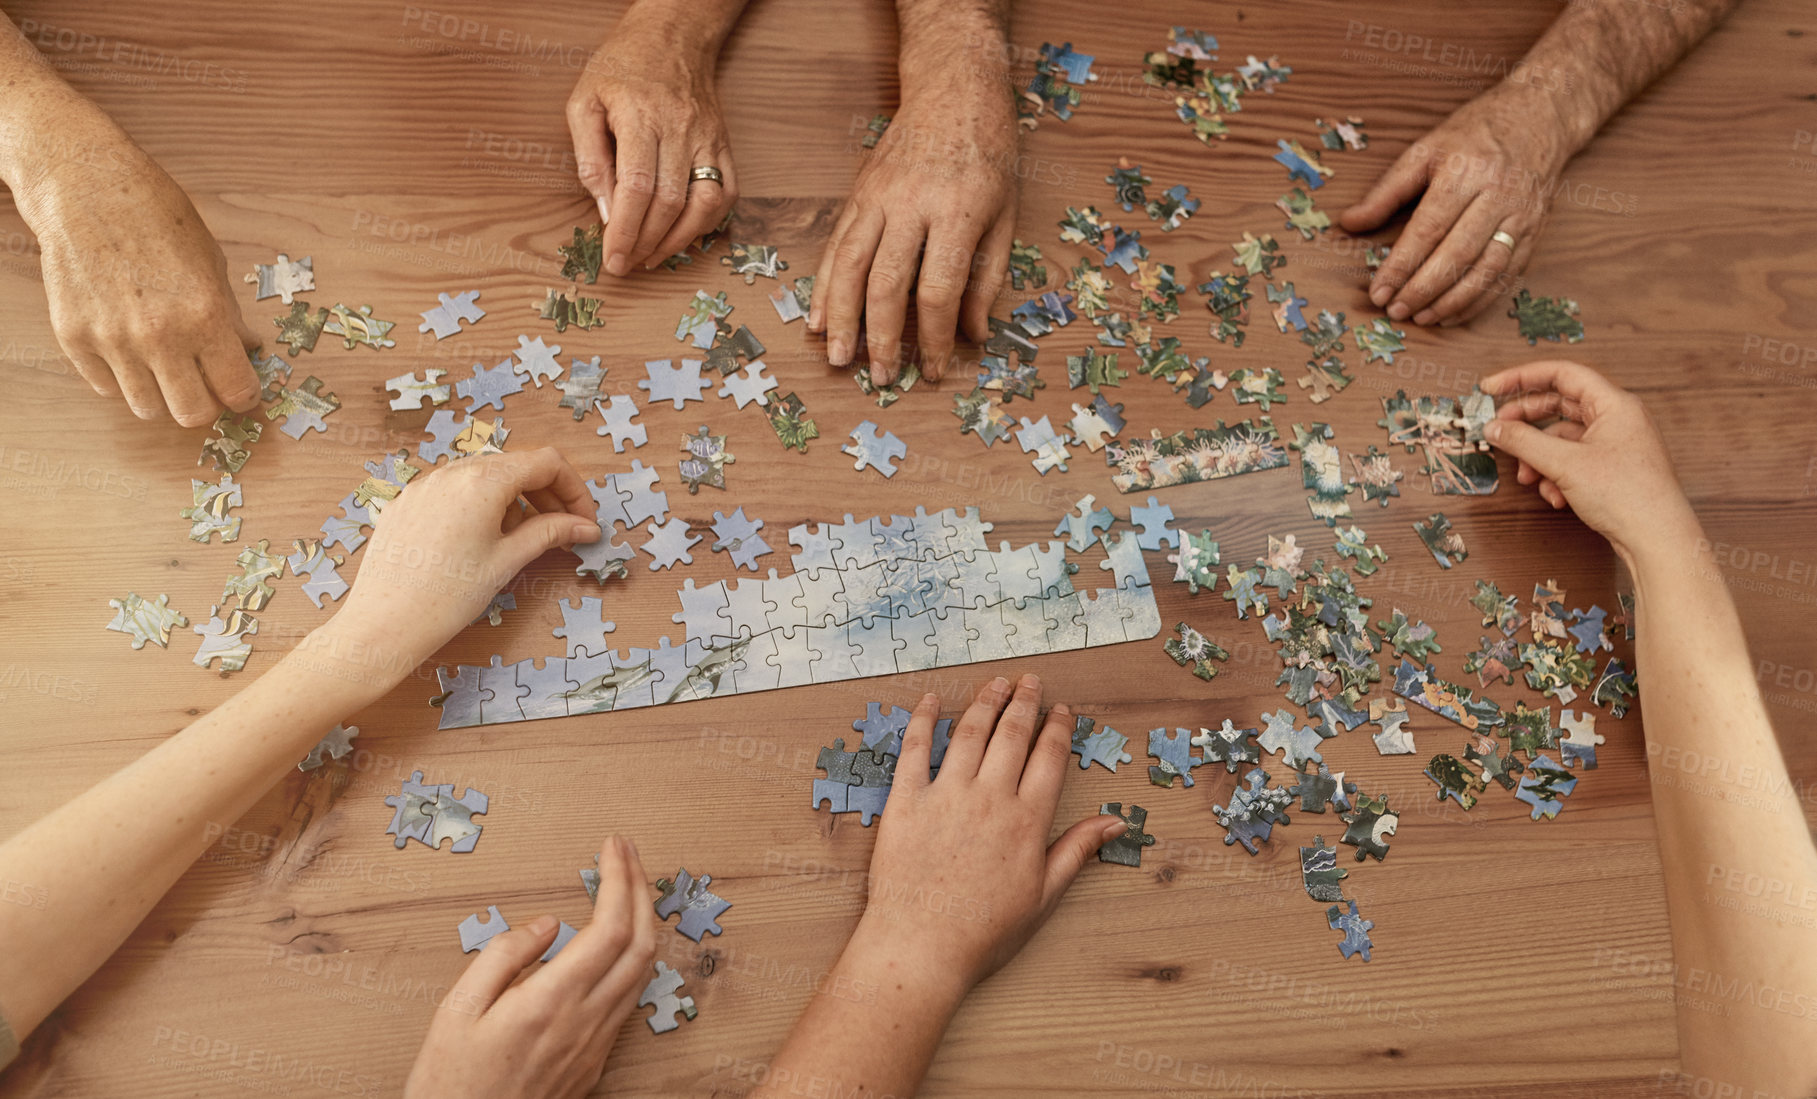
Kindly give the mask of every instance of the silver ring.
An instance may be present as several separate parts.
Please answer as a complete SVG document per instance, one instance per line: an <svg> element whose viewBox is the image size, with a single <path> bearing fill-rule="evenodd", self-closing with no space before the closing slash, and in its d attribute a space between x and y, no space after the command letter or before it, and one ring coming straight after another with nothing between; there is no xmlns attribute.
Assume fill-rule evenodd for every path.
<svg viewBox="0 0 1817 1099"><path fill-rule="evenodd" d="M1503 230L1498 230L1492 234L1491 241L1503 244L1512 251L1516 248L1517 244L1516 238Z"/></svg>
<svg viewBox="0 0 1817 1099"><path fill-rule="evenodd" d="M695 166L690 173L690 183L697 181L711 181L723 185L723 177L721 172L717 167L709 165Z"/></svg>

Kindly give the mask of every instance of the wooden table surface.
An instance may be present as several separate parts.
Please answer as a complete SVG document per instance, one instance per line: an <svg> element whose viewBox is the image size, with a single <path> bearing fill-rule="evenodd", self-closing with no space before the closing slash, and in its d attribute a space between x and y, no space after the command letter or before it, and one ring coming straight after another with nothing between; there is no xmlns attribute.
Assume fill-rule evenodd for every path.
<svg viewBox="0 0 1817 1099"><path fill-rule="evenodd" d="M1107 800L1146 804L1157 841L1138 870L1092 864L1039 938L966 1003L925 1088L935 1094L1652 1094L1676 1063L1668 937L1639 712L1600 724L1609 741L1556 822L1493 789L1470 814L1434 800L1424 758L1464 747L1462 730L1416 709L1417 756L1378 757L1362 728L1326 746L1327 760L1402 813L1391 859L1354 868L1346 886L1375 924L1373 962L1347 961L1298 879L1295 846L1342 830L1336 819L1300 816L1254 859L1225 844L1212 812L1236 780L1207 767L1193 790L1152 788L1140 753L1150 727L1244 722L1281 704L1272 647L1220 597L1189 597L1150 553L1164 624L1192 621L1234 653L1210 685L1173 666L1156 641L625 713L437 733L432 667L353 720L362 730L353 759L288 779L224 835L108 964L47 1022L0 1084L4 1096L396 1094L439 995L465 967L454 925L491 902L510 916L588 917L575 874L608 832L635 836L651 873L708 872L734 907L702 947L666 930L659 953L685 972L700 1018L663 1037L627 1021L603 1088L630 1095L741 1094L833 963L859 912L873 832L808 807L814 756L874 699L905 703L932 688L956 711L990 675L1037 671L1059 698L1131 735L1134 764L1070 774L1059 815L1069 821ZM104 628L113 596L160 593L201 622L242 545L312 533L377 454L419 441L430 411L389 412L381 379L410 370L498 362L525 332L608 362L607 391L633 393L643 359L682 355L671 328L694 289L725 290L823 431L806 456L784 451L753 411L644 408L650 445L618 456L542 389L509 400L510 446L560 445L587 477L645 462L662 468L671 504L697 527L737 504L765 520L786 571L784 531L799 522L977 504L1000 540L1040 541L1085 492L1126 510L1098 456L1077 452L1071 473L1038 477L1012 443L988 450L955 430L949 380L879 412L808 336L715 260L604 286L606 327L552 337L531 307L558 280L555 247L592 212L572 177L562 103L619 6L193 3L168 12L103 0L19 1L7 13L64 30L46 52L187 187L238 274L278 252L313 255L321 302L366 303L399 325L395 350L344 352L328 338L296 363L343 399L327 433L299 444L270 429L244 471L241 543L196 546L179 518L203 433L138 420L88 391L55 349L32 239L9 205L0 215L0 359L9 400L0 433L3 832L18 829L224 700L326 615L284 581L244 674L223 678L191 666L194 634L139 652ZM1536 292L1577 298L1589 338L1569 351L1645 396L1719 553L1805 801L1817 751L1797 734L1814 704L1807 622L1817 597L1810 359L1817 357L1817 183L1807 15L1787 0L1753 0L1574 161L1528 278ZM1196 285L1244 231L1274 232L1310 305L1368 319L1358 245L1336 231L1308 244L1281 227L1276 137L1314 141L1313 117L1364 116L1371 147L1337 154L1319 206L1340 211L1409 143L1520 57L1558 5L1199 5L1189 19L1223 40L1221 68L1272 53L1295 70L1276 93L1248 95L1225 143L1203 148L1139 73L1182 11L1073 4L1020 5L1013 37L1023 70L1043 40L1097 54L1100 78L1071 122L1046 121L1026 139L1020 237L1039 243L1058 278L1081 254L1055 238L1066 205L1098 204ZM810 273L859 160L864 121L895 106L894 23L888 5L769 0L751 11L726 49L720 78L744 192L734 238L778 244L794 275ZM1607 545L1512 481L1488 499L1429 499L1412 457L1394 453L1409 477L1388 509L1355 502L1356 519L1392 556L1364 593L1439 627L1439 671L1456 679L1483 629L1467 600L1478 577L1521 595L1555 576L1574 606L1612 605L1620 578ZM1393 366L1349 361L1357 384L1316 410L1291 383L1277 423L1329 420L1346 452L1381 443L1380 396L1462 393L1484 372L1536 356L1497 307L1463 330L1411 332ZM1292 471L1162 491L1184 527L1213 529L1228 561L1246 562L1282 533L1334 558ZM554 553L527 570L501 626L468 628L438 656L447 664L557 653L557 599L600 590ZM467 856L391 847L384 798L414 771L491 794L482 843ZM636 575L605 590L617 645L649 644L668 631L680 580L731 576L702 544L690 569ZM1222 368L1271 364L1296 377L1302 346L1273 332L1261 302L1241 352L1210 340L1200 297L1189 293L1169 333ZM1116 210L1101 177L1124 154L1204 201L1177 233ZM1133 374L1114 394L1136 432L1243 418L1227 394L1197 413L1159 384ZM728 492L687 496L673 476L677 439L705 419L732 437ZM856 474L838 446L867 417L908 443L901 475ZM436 293L479 287L487 319L441 344L413 332ZM1037 415L1070 416L1062 362L1091 332L1083 323L1044 340ZM1443 507L1471 548L1462 568L1437 570L1409 526ZM255 330L283 308L241 298ZM1534 692L1495 686L1504 707Z"/></svg>

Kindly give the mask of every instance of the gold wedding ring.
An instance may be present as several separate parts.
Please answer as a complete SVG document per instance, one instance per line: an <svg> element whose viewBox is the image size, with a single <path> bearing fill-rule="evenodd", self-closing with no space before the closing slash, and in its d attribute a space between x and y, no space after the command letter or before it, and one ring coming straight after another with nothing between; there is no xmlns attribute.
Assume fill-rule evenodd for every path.
<svg viewBox="0 0 1817 1099"><path fill-rule="evenodd" d="M1512 251L1516 248L1516 238L1505 231L1498 230L1492 234L1491 240L1503 244Z"/></svg>
<svg viewBox="0 0 1817 1099"><path fill-rule="evenodd" d="M723 176L718 168L710 165L695 166L690 173L690 183L697 181L710 181L723 184Z"/></svg>

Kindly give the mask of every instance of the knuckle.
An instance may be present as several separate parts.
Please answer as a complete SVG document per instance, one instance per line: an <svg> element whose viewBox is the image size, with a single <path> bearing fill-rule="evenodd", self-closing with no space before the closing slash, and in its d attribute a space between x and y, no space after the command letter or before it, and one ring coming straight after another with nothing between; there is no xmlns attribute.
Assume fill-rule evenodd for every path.
<svg viewBox="0 0 1817 1099"><path fill-rule="evenodd" d="M904 293L907 288L907 279L901 271L885 265L875 265L870 271L867 282L868 293L873 297L892 298Z"/></svg>

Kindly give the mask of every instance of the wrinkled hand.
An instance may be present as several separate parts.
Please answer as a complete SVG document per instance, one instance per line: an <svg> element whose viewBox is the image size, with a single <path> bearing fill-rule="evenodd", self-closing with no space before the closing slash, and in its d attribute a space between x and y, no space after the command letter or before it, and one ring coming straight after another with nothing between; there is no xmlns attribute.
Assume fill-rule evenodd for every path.
<svg viewBox="0 0 1817 1099"><path fill-rule="evenodd" d="M1489 443L1519 458L1518 482L1538 486L1538 491L1555 509L1569 505L1584 522L1605 536L1624 557L1658 537L1670 524L1695 520L1657 429L1640 398L1617 387L1592 368L1571 361L1540 361L1506 369L1482 381L1481 388L1498 399L1497 418L1484 428Z"/></svg>
<svg viewBox="0 0 1817 1099"><path fill-rule="evenodd" d="M596 507L583 481L557 450L542 450L473 456L415 478L400 496L375 513L375 528L349 596L327 629L404 656L406 668L427 657L473 620L525 565L550 549L597 540ZM535 511L528 516L518 501L521 496Z"/></svg>
<svg viewBox="0 0 1817 1099"><path fill-rule="evenodd" d="M1344 211L1339 222L1348 233L1374 230L1417 195L1420 203L1372 281L1371 300L1397 322L1409 318L1419 325L1463 323L1491 304L1508 281L1524 269L1545 220L1550 197L1563 167L1574 151L1543 88L1498 88L1466 103L1397 159L1361 201ZM1513 249L1491 237L1498 229L1515 238Z"/></svg>
<svg viewBox="0 0 1817 1099"><path fill-rule="evenodd" d="M819 262L807 324L811 331L826 333L829 361L837 367L853 363L862 316L873 382L892 384L902 369L901 337L912 291L916 296L921 367L931 381L945 373L959 322L974 343L989 338L988 314L1006 276L1017 208L1017 189L1013 173L1018 136L1011 102L994 82L959 83L904 103L875 149L866 158Z"/></svg>
<svg viewBox="0 0 1817 1099"><path fill-rule="evenodd" d="M582 184L595 198L606 229L602 250L606 272L619 277L639 266L650 267L686 248L695 238L721 224L738 195L728 136L715 92L717 38L691 31L688 8L643 4L628 9L606 42L592 56L569 98L566 113ZM724 181L689 181L693 167L718 167Z"/></svg>
<svg viewBox="0 0 1817 1099"><path fill-rule="evenodd" d="M225 256L183 190L118 128L104 121L77 124L91 155L56 158L18 194L20 210L38 237L51 321L60 346L82 376L102 397L122 394L135 416L149 421L167 413L186 427L206 426L226 407L243 412L258 403L260 386L246 353L260 343L246 326L228 282Z"/></svg>
<svg viewBox="0 0 1817 1099"><path fill-rule="evenodd" d="M891 956L943 984L956 978L968 989L1007 963L1047 919L1088 858L1106 841L1124 830L1122 821L1095 814L1078 822L1050 844L1048 840L1070 756L1073 719L1066 705L1056 705L1040 723L1041 683L1029 674L1013 688L1001 677L984 687L956 725L937 779L927 778L939 697L930 693L918 704L903 741L888 809L882 819L870 869L869 901L853 945L886 944Z"/></svg>
<svg viewBox="0 0 1817 1099"><path fill-rule="evenodd" d="M439 1005L405 1087L405 1099L558 1099L588 1095L598 1083L621 1025L650 977L655 947L655 918L641 861L630 841L615 837L604 843L600 859L600 886L592 920L568 942L560 954L513 987L513 982L548 949L555 937L559 921L546 914L492 938Z"/></svg>

